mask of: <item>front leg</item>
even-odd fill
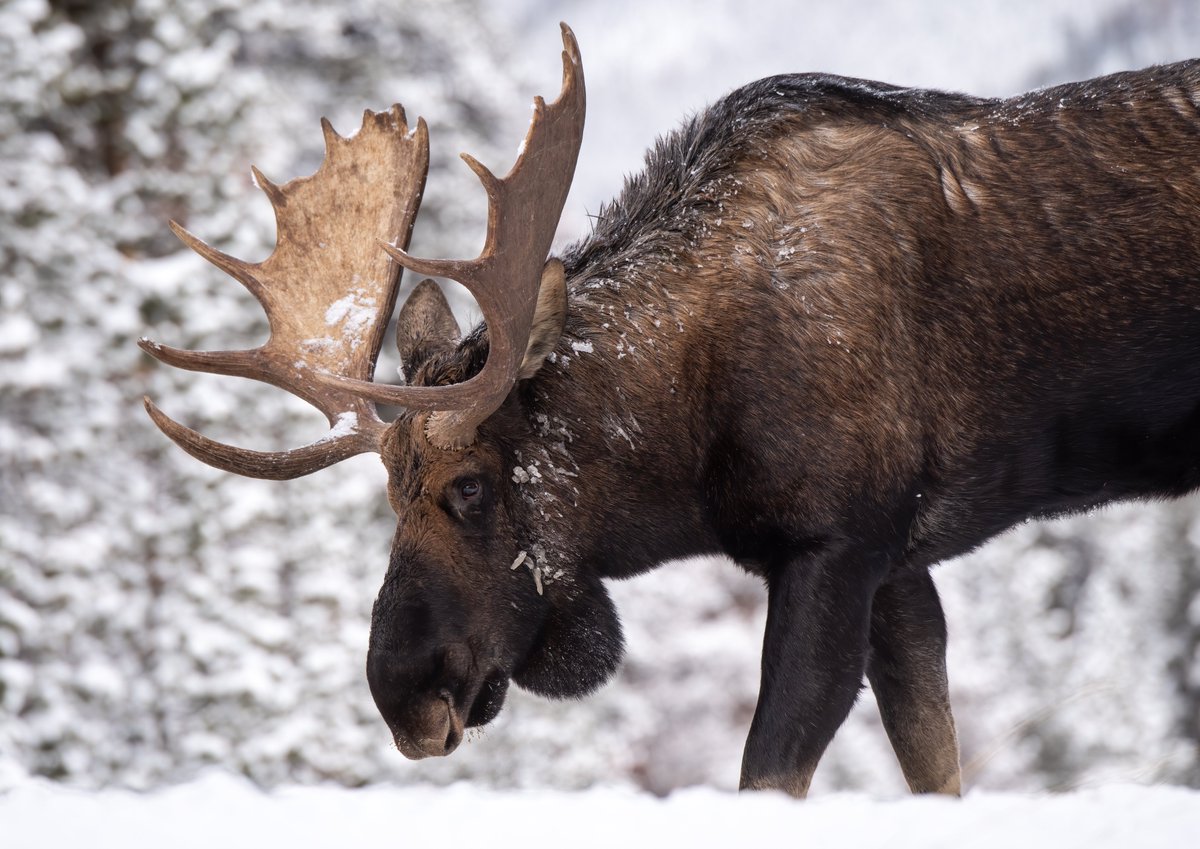
[[[744,753],[740,787],[744,789],[781,789],[796,797],[805,797],[820,757],[853,706],[862,685],[868,654],[872,598],[885,568],[881,555],[845,552],[837,555],[826,553],[785,562],[768,575],[768,604],[759,699]]]
[[[947,630],[937,592],[928,570],[910,571],[891,576],[876,592],[872,610],[870,639],[872,652],[867,671],[885,727],[911,790],[915,793],[934,792],[957,795],[961,792],[958,745],[949,700],[945,658]]]

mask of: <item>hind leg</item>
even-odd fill
[[[872,603],[870,635],[871,654],[867,667],[868,678],[877,698],[884,725],[910,788],[915,794],[932,792],[960,795],[961,785],[958,744],[949,699],[945,659],[946,641],[945,620],[935,587],[927,569],[892,577],[878,588]]]

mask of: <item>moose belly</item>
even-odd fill
[[[997,413],[988,436],[980,440],[969,455],[947,464],[949,474],[933,476],[909,551],[919,562],[932,563],[969,551],[991,537],[1027,519],[1059,516],[1122,500],[1181,496],[1200,486],[1200,351],[1180,350],[1175,355],[1159,350],[1152,359],[1101,357],[1083,380],[1076,375],[1068,392],[1061,381],[1047,381],[1047,389],[1026,408],[1008,415]]]

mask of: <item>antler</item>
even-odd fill
[[[459,447],[472,443],[476,427],[500,406],[518,378],[537,306],[540,278],[571,183],[582,138],[585,109],[585,91],[580,54],[573,32],[563,23],[563,83],[559,99],[549,106],[539,96],[534,103],[534,115],[519,156],[507,177],[500,179],[470,155],[461,155],[482,182],[488,197],[487,237],[481,254],[474,260],[430,260],[413,257],[392,243],[383,247],[401,266],[418,273],[458,280],[476,297],[489,330],[489,356],[480,374],[459,384],[434,387],[388,386],[332,372],[319,378],[327,384],[378,402],[433,411],[425,431],[432,442],[444,448]]]
[[[259,348],[241,351],[196,352],[170,348],[143,338],[138,344],[155,358],[179,368],[252,378],[283,388],[319,408],[329,420],[331,431],[313,444],[291,451],[263,452],[233,447],[212,440],[168,418],[146,397],[146,409],[159,428],[192,456],[224,470],[259,478],[288,479],[311,473],[355,454],[379,451],[379,438],[385,427],[371,400],[347,388],[313,380],[314,374],[337,374],[350,384],[371,379],[398,288],[401,270],[379,251],[378,244],[408,245],[428,170],[428,132],[423,120],[410,133],[399,105],[384,113],[365,112],[361,130],[350,139],[340,137],[323,118],[326,158],[315,174],[276,187],[253,168],[254,179],[271,200],[277,221],[278,243],[270,258],[258,264],[247,263],[216,250],[171,221],[171,228],[186,245],[245,285],[265,308],[270,328],[270,339]]]

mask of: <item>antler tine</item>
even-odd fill
[[[456,279],[475,295],[489,328],[489,356],[481,373],[460,384],[433,388],[388,386],[331,375],[321,377],[329,385],[357,393],[371,400],[415,409],[436,410],[427,427],[427,435],[440,447],[460,447],[473,441],[475,428],[498,408],[516,382],[536,309],[540,278],[571,183],[582,138],[586,99],[579,47],[569,27],[563,24],[563,82],[559,98],[548,106],[540,97],[535,100],[534,114],[519,156],[509,173],[502,180],[468,154],[462,157],[480,180],[488,196],[487,234],[481,255],[471,261],[418,259],[389,244],[383,247],[396,262],[415,273]]]
[[[324,438],[301,448],[276,452],[266,452],[234,447],[211,439],[175,421],[163,413],[148,397],[144,397],[143,402],[147,412],[162,432],[191,456],[221,470],[255,478],[277,480],[288,480],[309,474],[358,454],[377,450],[377,442],[383,427],[347,432],[340,435]]]
[[[275,210],[286,202],[286,197],[281,187],[265,177],[257,167],[252,165],[251,170],[255,185],[259,187],[268,197],[272,205]]]
[[[261,372],[262,366],[259,355],[260,349],[253,349],[237,351],[193,351],[166,346],[144,337],[138,340],[138,344],[141,349],[162,362],[182,369],[240,377],[254,377]]]
[[[168,226],[183,243],[210,263],[241,282],[255,297],[261,300],[262,289],[260,281],[254,276],[253,265],[231,256],[211,246],[191,233],[174,220],[169,220]],[[257,169],[252,169],[257,177]]]
[[[345,139],[337,133],[331,123],[326,117],[321,117],[320,123],[327,153],[333,150],[337,144],[345,141]]]
[[[474,272],[475,263],[471,261],[440,259],[435,260],[412,256],[402,249],[385,242],[378,242],[379,246],[402,267],[416,274],[453,279],[465,283],[465,278],[470,278]]]
[[[270,199],[276,215],[278,245],[267,260],[253,265],[214,249],[173,222],[172,229],[193,250],[246,285],[264,307],[272,333],[265,345],[246,351],[185,351],[142,339],[141,348],[161,361],[181,368],[256,379],[283,388],[319,408],[330,422],[331,432],[312,444],[286,452],[251,451],[218,443],[170,419],[147,400],[146,409],[159,428],[191,455],[219,468],[248,476],[281,479],[307,474],[358,453],[379,450],[378,440],[385,428],[370,400],[313,379],[317,372],[333,372],[355,380],[370,380],[399,287],[399,268],[377,252],[377,240],[406,245],[411,233],[428,168],[428,137],[423,121],[410,133],[399,105],[384,113],[366,112],[359,133],[344,139],[323,118],[327,154],[316,174],[277,186],[252,168],[256,183]]]
[[[477,176],[484,187],[490,199],[493,195],[502,190],[501,180],[494,175],[489,169],[470,154],[465,152],[460,154],[460,157]],[[542,100],[539,96],[534,102],[541,102]]]

